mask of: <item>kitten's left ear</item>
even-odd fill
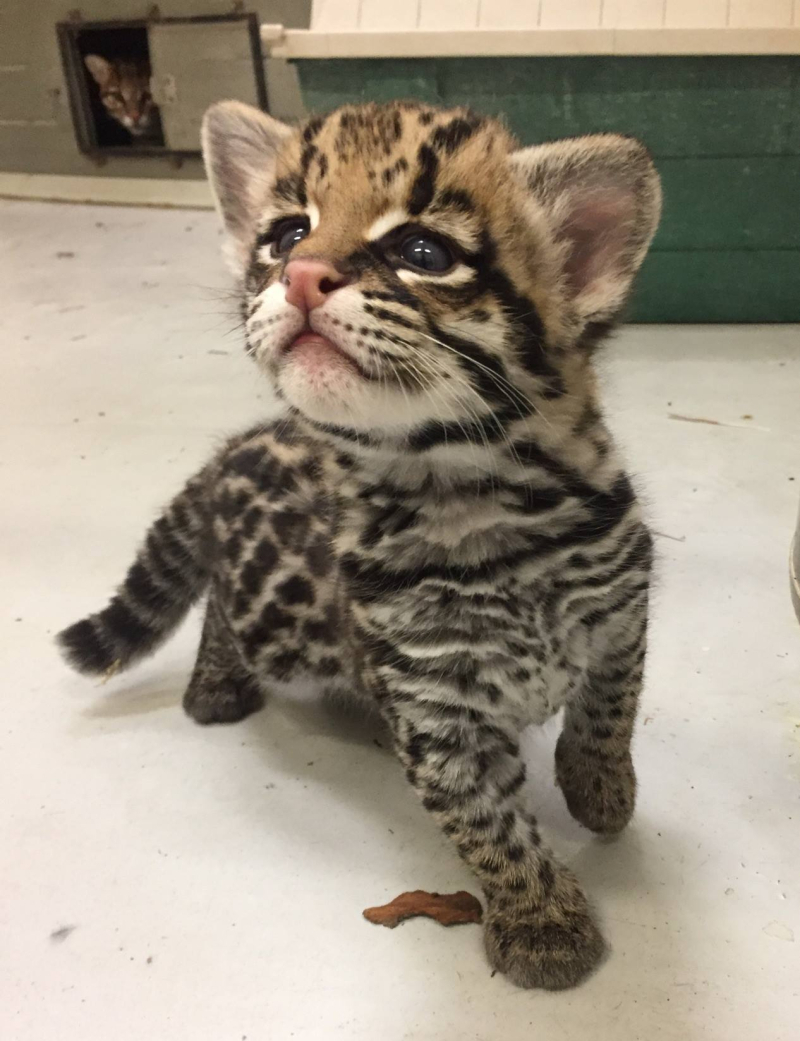
[[[548,215],[556,242],[562,246],[562,269],[568,291],[579,317],[585,322],[612,319],[621,308],[657,228],[661,210],[661,182],[646,147],[634,139],[614,134],[599,134],[529,147],[511,154],[510,162]]]
[[[102,88],[108,83],[112,76],[113,69],[111,63],[106,59],[98,55],[93,54],[89,54],[84,57],[84,63],[98,86]]]
[[[218,210],[228,234],[231,248],[227,256],[236,273],[241,274],[247,264],[259,214],[268,190],[274,180],[278,153],[283,144],[294,132],[292,128],[251,106],[235,101],[223,101],[213,105],[204,116],[201,134],[203,158]]]

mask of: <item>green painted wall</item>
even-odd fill
[[[609,130],[637,135],[650,147],[664,180],[665,204],[662,225],[640,277],[631,311],[633,321],[800,322],[800,57],[613,57],[574,58],[354,59],[297,61],[306,106],[319,112],[346,102],[410,97],[445,105],[468,104],[484,113],[502,115],[525,144],[563,136]]]

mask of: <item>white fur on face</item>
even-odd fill
[[[395,228],[408,223],[412,219],[404,209],[396,208],[388,211],[380,217],[371,225],[367,231],[366,236],[367,241],[378,241]]]
[[[275,281],[261,295],[247,323],[247,337],[251,353],[286,400],[303,414],[320,423],[348,426],[358,430],[401,434],[428,421],[463,422],[488,410],[459,369],[455,355],[407,329],[398,329],[393,341],[391,327],[364,312],[362,293],[354,287],[346,287],[330,295],[325,304],[306,315],[285,301],[285,286]],[[283,353],[292,341],[309,327],[335,344],[373,378],[365,379],[359,372],[339,363],[308,365]],[[393,368],[415,374],[402,385],[397,383]],[[370,335],[380,331],[382,340]]]
[[[480,322],[468,317],[455,315],[441,322],[441,327],[446,331],[465,338],[483,347],[494,351],[499,354],[503,351],[506,332],[506,323],[499,317],[486,322]]]
[[[458,264],[449,272],[442,274],[406,269],[399,269],[397,273],[399,278],[406,283],[410,283],[422,281],[428,281],[446,285],[463,285],[476,278],[476,272],[466,264]]]
[[[306,326],[305,317],[299,309],[288,304],[285,299],[286,287],[279,281],[275,281],[261,293],[257,303],[246,323],[246,332],[249,351],[255,359],[272,377],[279,351],[300,334]]]

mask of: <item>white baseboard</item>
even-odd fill
[[[44,201],[191,209],[213,209],[213,202],[209,186],[206,181],[145,178],[120,178],[97,176],[77,176],[0,172],[0,197]]]

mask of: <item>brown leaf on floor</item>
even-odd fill
[[[426,891],[419,890],[403,893],[387,904],[365,909],[363,913],[364,917],[371,922],[393,928],[408,917],[427,916],[446,926],[458,924],[480,923],[482,916],[482,908],[480,902],[471,894],[465,891],[448,894],[430,893]]]

